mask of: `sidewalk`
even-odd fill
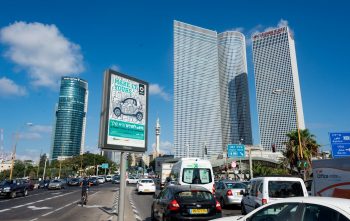
[[[118,219],[117,214],[113,213],[113,209],[116,208],[116,212],[118,209],[118,205],[114,206],[115,197],[117,196],[119,199],[119,187],[118,190],[116,188],[112,190],[111,189],[101,190],[93,194],[89,195],[87,205],[82,207],[80,204],[77,204],[74,209],[71,210],[64,215],[58,218],[61,220],[65,220],[88,221],[117,221]],[[131,194],[132,188],[128,187],[126,189],[124,203],[125,206],[124,211],[124,221],[136,221],[135,216],[131,207],[129,200]]]

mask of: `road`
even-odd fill
[[[80,203],[81,189],[78,187],[71,187],[61,190],[36,190],[30,191],[27,197],[20,196],[13,199],[0,198],[0,219],[9,221],[20,220],[36,221],[37,220],[56,220],[60,221],[75,220],[108,220],[112,216],[101,209],[111,207],[113,204],[114,197],[118,188],[118,186],[109,183],[90,188],[89,193],[89,200],[87,206],[81,207]]]
[[[147,221],[151,221],[151,207],[153,200],[153,194],[138,194],[136,191],[136,187],[134,187],[131,196],[132,201],[135,207],[134,211],[135,215],[140,217],[140,220]],[[235,206],[231,206],[222,210],[222,213],[223,217],[229,216],[240,215],[241,215],[241,212],[239,207]]]

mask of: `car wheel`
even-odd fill
[[[127,184],[129,184],[129,181],[127,181]]]
[[[136,115],[137,120],[140,121],[143,119],[143,114],[140,112],[139,111]]]
[[[247,213],[245,209],[245,207],[243,203],[241,203],[241,211],[242,215],[246,215]]]
[[[28,190],[26,188],[23,193],[23,195],[25,198],[28,194]]]
[[[12,191],[10,194],[10,198],[12,198],[12,199],[16,197],[16,191]]]
[[[113,111],[116,116],[119,117],[121,114],[121,109],[118,107],[116,107]]]

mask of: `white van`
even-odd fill
[[[200,186],[204,187],[213,193],[215,192],[214,177],[212,166],[210,161],[197,158],[181,158],[178,162],[173,165],[170,175],[170,179],[174,181],[179,185],[193,185]]]
[[[249,186],[244,195],[242,199],[241,206],[242,214],[246,214],[263,205],[278,199],[292,197],[298,197],[302,196],[307,197],[308,193],[304,183],[301,178],[291,177],[260,177],[251,179]]]

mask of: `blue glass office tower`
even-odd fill
[[[55,116],[55,123],[54,127],[51,153],[50,160],[63,159],[82,154],[84,150],[87,106],[88,94],[88,83],[84,80],[78,78],[68,77],[62,77],[61,82],[60,92],[58,105],[56,105]]]

